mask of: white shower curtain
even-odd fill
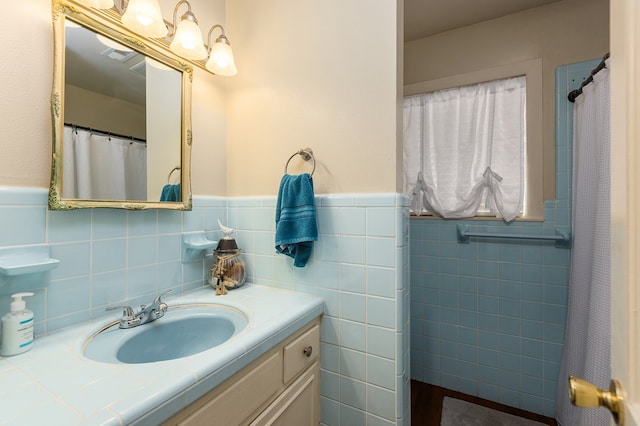
[[[138,143],[127,139],[93,133],[91,131],[64,126],[63,198],[114,200],[147,200],[146,146],[142,143]]]
[[[563,357],[560,371],[556,409],[556,418],[562,426],[610,425],[610,415],[607,410],[579,408],[572,406],[569,400],[567,379],[570,374],[585,379],[602,388],[608,388],[610,377],[610,160],[610,105],[609,70],[605,68],[594,76],[593,82],[583,88],[583,94],[576,99],[574,113],[573,164],[573,243],[569,284],[568,314]]]

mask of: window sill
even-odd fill
[[[476,216],[469,218],[443,218],[429,214],[424,214],[419,216],[412,213],[410,215],[410,219],[427,220],[434,220],[457,221],[497,221],[504,222],[502,218],[499,218],[495,216],[484,215],[480,216]],[[544,218],[535,216],[528,216],[526,217],[520,217],[516,218],[513,222],[544,222]]]

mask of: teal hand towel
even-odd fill
[[[284,175],[280,184],[276,207],[276,219],[275,246],[277,251],[294,259],[294,267],[304,267],[311,256],[313,241],[317,241],[318,237],[315,202],[312,176],[307,173],[299,175]]]
[[[181,194],[180,188],[180,184],[168,184],[163,187],[161,194],[160,201],[171,202],[177,202],[181,201],[180,198]]]

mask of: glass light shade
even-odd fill
[[[112,0],[81,0],[80,3],[85,5],[89,7],[100,9],[109,9],[113,7],[114,5],[114,1]]]
[[[158,38],[166,36],[168,31],[163,19],[157,0],[129,0],[127,8],[121,19],[123,24],[129,29],[144,36]]]
[[[174,38],[170,45],[171,50],[178,55],[184,58],[192,60],[197,60],[206,58],[207,52],[203,41],[201,32],[197,24],[192,19],[182,19],[180,23],[178,24]]]
[[[234,59],[233,52],[229,44],[217,40],[212,47],[209,59],[206,64],[207,69],[215,74],[223,76],[233,76],[237,74],[237,70]]]

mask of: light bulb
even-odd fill
[[[131,30],[144,36],[158,38],[166,36],[168,30],[164,22],[157,0],[129,0],[127,8],[121,19],[123,24]]]
[[[193,15],[188,11],[183,17],[177,27],[175,35],[170,45],[171,50],[178,55],[187,59],[194,60],[204,59],[208,55],[204,45],[201,32]]]
[[[233,76],[237,74],[237,70],[234,59],[233,52],[229,44],[223,41],[219,38],[212,47],[209,59],[206,64],[207,69],[215,74],[223,76]]]

